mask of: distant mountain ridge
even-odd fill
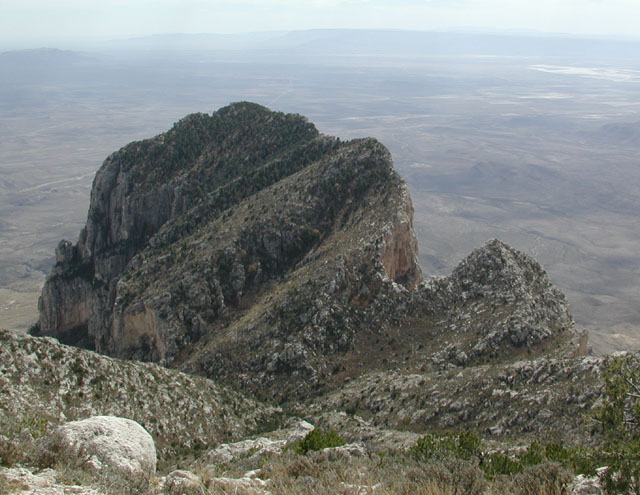
[[[631,39],[618,39],[531,32],[487,32],[470,30],[430,31],[379,29],[312,29],[308,30],[261,32],[228,35],[209,33],[192,34],[176,33],[109,41],[100,45],[106,49],[128,49],[173,51],[188,50],[252,50],[263,52],[284,50],[312,55],[327,53],[355,53],[400,54],[404,53],[421,54],[524,56],[537,56],[600,57],[604,59],[633,54],[637,49],[640,41]]]

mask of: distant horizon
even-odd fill
[[[635,0],[541,0],[534,3],[524,0],[398,0],[392,3],[385,0],[114,0],[107,2],[92,0],[61,0],[54,2],[43,0],[0,0],[0,46],[31,47],[40,45],[89,43],[176,33],[185,34],[239,34],[302,31],[321,29],[427,31],[444,31],[531,33],[577,37],[599,37],[621,39],[640,39],[640,3]]]
[[[640,43],[640,36],[593,34],[580,34],[564,32],[541,31],[533,29],[524,29],[461,27],[430,29],[376,28],[325,28],[320,27],[305,29],[272,29],[238,32],[161,32],[145,34],[126,34],[110,36],[94,36],[56,37],[37,39],[27,42],[9,41],[0,39],[0,52],[45,49],[78,50],[85,48],[89,49],[114,43],[158,38],[181,37],[212,37],[245,39],[270,35],[275,37],[295,33],[330,32],[386,32],[409,33],[436,33],[449,34],[498,36],[522,38],[538,38],[607,41],[613,42]]]

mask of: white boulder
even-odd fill
[[[145,429],[133,420],[109,416],[96,416],[87,419],[66,423],[55,430],[48,438],[48,445],[51,450],[59,454],[62,459],[86,470],[98,473],[114,472],[130,480],[148,479],[156,471],[156,451],[153,439]]]
[[[574,480],[570,489],[571,495],[602,495],[602,489],[599,477],[597,476],[590,477],[579,474]]]
[[[221,477],[219,478],[214,478],[212,482],[226,493],[230,493],[238,495],[270,495],[271,493],[267,488],[267,482],[264,481],[258,478],[249,478],[245,477],[236,479],[232,478]]]
[[[208,461],[215,464],[231,462],[233,459],[243,457],[258,458],[267,455],[280,455],[287,444],[287,440],[274,440],[269,438],[262,437],[248,440],[227,444],[223,444],[208,452],[207,457]]]
[[[301,440],[311,431],[316,427],[304,420],[299,420],[291,427],[285,430],[286,434],[287,442],[295,442]]]

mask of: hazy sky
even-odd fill
[[[388,28],[422,30],[462,28],[517,30],[640,37],[640,0],[240,0],[236,1],[224,0],[0,0],[0,42],[12,41],[18,44],[31,44],[65,38],[86,37],[106,38],[164,33],[222,33],[320,28]]]

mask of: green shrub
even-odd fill
[[[345,441],[338,433],[333,430],[330,430],[326,433],[317,428],[308,433],[303,439],[297,442],[292,445],[293,450],[299,454],[305,455],[310,451],[317,451],[325,448],[336,447],[345,445]]]
[[[521,452],[514,458],[508,456],[503,453],[496,453],[482,457],[481,466],[490,477],[501,475],[511,475],[520,473],[531,467],[545,465],[554,463],[568,472],[590,476],[596,475],[596,468],[602,465],[602,457],[599,451],[585,447],[565,447],[556,443],[542,445],[534,441],[526,450]]]
[[[481,444],[481,440],[473,431],[463,431],[458,435],[457,446],[457,458],[467,460],[480,455],[481,453],[480,448]]]
[[[583,474],[589,476],[595,476],[597,468],[603,465],[604,461],[602,453],[600,450],[584,447],[573,447],[568,449],[569,459],[565,462],[559,461],[562,465],[571,470],[576,474]]]
[[[581,474],[589,476],[595,476],[597,467],[601,466],[601,456],[598,451],[587,447],[571,447],[567,448],[557,443],[551,443],[544,446],[544,457],[546,461],[560,464],[565,468],[576,474]]]
[[[426,434],[418,439],[415,445],[410,449],[410,453],[417,459],[425,461],[441,459],[446,457],[451,456],[451,441],[450,437],[438,437],[430,434]]]
[[[556,443],[551,443],[544,446],[544,454],[547,459],[552,462],[556,462],[564,465],[570,462],[571,458],[571,454],[569,450],[560,444]]]
[[[544,445],[534,440],[527,448],[514,455],[503,452],[486,453],[481,450],[481,439],[474,433],[467,430],[458,434],[446,434],[442,435],[428,434],[421,437],[409,451],[410,456],[421,462],[437,462],[447,460],[468,461],[480,467],[484,472],[487,478],[491,479],[501,476],[512,477],[534,467],[554,464],[565,472],[595,476],[598,467],[606,464],[606,458],[600,450],[587,447],[566,447],[557,443],[553,443]],[[631,471],[623,471],[623,474]]]

